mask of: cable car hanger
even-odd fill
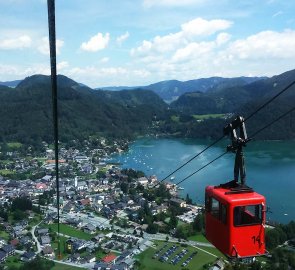
[[[231,190],[225,193],[227,194],[251,192],[254,190],[246,185],[246,172],[244,155],[243,151],[243,147],[246,147],[247,142],[249,142],[252,138],[248,138],[246,129],[245,124],[245,119],[239,115],[238,117],[225,127],[223,131],[224,135],[230,135],[232,144],[227,146],[227,152],[231,152],[235,153],[234,174],[234,180],[221,185],[218,187],[230,189]],[[240,183],[238,182],[240,177]]]

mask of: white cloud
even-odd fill
[[[154,6],[169,6],[173,7],[178,6],[183,6],[194,5],[199,4],[204,2],[204,0],[144,0],[143,2],[143,6],[146,8],[150,8]]]
[[[189,60],[193,58],[200,57],[207,54],[214,49],[215,45],[216,46],[214,42],[203,42],[199,43],[193,42],[194,43],[189,43],[186,47],[178,49],[173,56],[172,59],[173,62],[185,61]]]
[[[294,51],[295,43],[295,31],[291,30],[286,30],[282,32],[268,31],[263,31],[256,34],[250,36],[245,39],[236,40],[230,44],[226,51],[227,54],[236,57],[240,59],[249,59],[253,60],[262,59],[268,59],[268,60],[281,58],[286,58],[286,59],[295,57],[295,49]]]
[[[112,86],[127,85],[131,84],[136,85],[141,85],[145,79],[151,75],[150,72],[142,68],[114,67],[104,68],[100,68],[93,66],[89,66],[84,68],[78,67],[72,68],[68,70],[65,74],[70,77],[77,81],[85,82],[92,87],[107,86],[114,85]]]
[[[102,63],[105,63],[109,62],[109,58],[108,57],[104,57],[100,59],[101,64]]]
[[[38,43],[38,44],[37,48],[39,52],[45,55],[49,55],[49,41],[48,37],[43,37]],[[64,41],[57,39],[56,42],[56,53],[57,55],[60,54],[60,51],[64,44]]]
[[[295,30],[285,30],[281,32],[269,31],[263,31],[247,37],[243,39],[235,39],[230,33],[222,32],[220,33],[216,32],[209,37],[197,38],[193,37],[189,38],[178,38],[176,34],[184,37],[183,32],[179,32],[165,36],[153,38],[151,41],[143,41],[141,45],[130,52],[133,57],[133,63],[140,65],[144,65],[145,69],[151,73],[150,77],[155,81],[171,79],[187,80],[195,78],[217,76],[232,77],[252,74],[254,76],[271,76],[294,68],[295,54]]]
[[[97,51],[105,49],[108,45],[110,38],[110,34],[108,33],[107,32],[104,36],[102,33],[98,33],[98,34],[90,38],[90,40],[82,43],[81,48],[83,50],[91,52],[97,52]]]
[[[32,40],[31,40],[30,36],[26,35],[22,35],[22,36],[16,38],[0,40],[0,49],[8,50],[15,49],[21,49],[31,47]]]
[[[36,74],[40,74],[49,75],[50,73],[50,69],[49,65],[39,64],[29,64],[29,66],[10,65],[6,65],[0,64],[0,80],[9,80],[22,79],[28,76],[30,76]]]
[[[216,42],[218,46],[224,45],[225,44],[231,39],[231,35],[227,33],[224,32],[219,34],[218,35],[216,39]]]
[[[130,35],[128,31],[126,33],[120,36],[116,39],[117,43],[120,45],[126,40],[128,39]]]
[[[217,19],[219,20],[206,20],[201,18],[197,18],[195,19],[190,21],[186,23],[181,26],[184,36],[209,36],[219,31],[221,31],[227,29],[232,25],[232,21]]]
[[[278,16],[283,15],[283,12],[281,11],[279,11],[272,15],[273,19],[274,18]]]
[[[59,73],[61,70],[65,70],[64,69],[69,67],[69,65],[67,61],[63,61],[58,63],[57,64],[57,69]]]
[[[197,18],[181,25],[181,31],[163,36],[158,36],[154,37],[151,41],[144,40],[141,45],[136,48],[132,48],[130,52],[132,56],[146,56],[152,54],[172,52],[187,46],[190,42],[195,41],[200,38],[206,36],[210,36],[218,32],[229,28],[232,24],[232,22],[225,20],[205,20],[201,18]],[[221,33],[217,42],[221,45],[222,42],[226,42],[230,39],[230,35],[223,32],[221,36]]]

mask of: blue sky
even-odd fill
[[[57,43],[58,51],[57,60],[59,73],[93,87],[126,85],[130,86],[151,84],[158,81],[172,79],[185,80],[216,76],[230,77],[243,76],[272,76],[295,68],[295,1],[275,0],[118,0],[56,0]],[[49,65],[47,17],[47,9],[46,0],[0,0],[1,15],[0,20],[0,81],[20,79],[35,74],[49,74]]]

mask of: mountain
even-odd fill
[[[113,92],[110,94],[106,91],[97,91],[87,87],[83,86],[65,76],[59,75],[58,81],[59,114],[60,136],[61,141],[68,141],[74,139],[83,139],[90,135],[96,134],[111,137],[131,137],[137,134],[145,134],[156,114],[158,118],[165,118],[167,113],[167,106],[156,94],[151,91],[123,91],[119,93]],[[44,140],[48,142],[52,142],[52,131],[51,82],[49,76],[39,75],[34,75],[23,80],[16,88],[12,89],[4,86],[0,87],[0,140],[13,141],[14,140],[27,143],[34,143]],[[146,100],[147,104],[143,101]]]
[[[217,91],[226,88],[237,86],[242,86],[253,82],[267,77],[243,77],[231,78],[213,77],[210,78],[204,78],[186,81],[170,80],[163,81],[152,84],[145,86],[131,87],[125,86],[96,88],[96,90],[102,90],[117,91],[124,90],[143,89],[150,90],[154,92],[160,96],[165,102],[170,103],[178,99],[182,95],[188,92],[192,92],[199,91],[197,92]]]
[[[194,92],[186,93],[181,96],[175,101],[170,104],[171,108],[186,114],[207,114],[230,113],[236,112],[244,105],[250,102],[254,102],[258,100],[273,96],[286,85],[295,79],[295,70],[292,70],[270,78],[258,80],[248,84],[231,87],[226,87],[218,86],[204,93],[198,91]],[[287,92],[292,94],[292,91]]]
[[[258,108],[277,94],[288,85],[295,81],[295,69],[267,79],[259,80],[243,86],[233,87],[211,91],[205,93],[199,92],[193,92],[184,94],[176,101],[170,104],[171,109],[177,111],[181,117],[173,117],[174,121],[167,123],[168,128],[181,136],[200,137],[218,137],[215,129],[219,130],[219,136],[223,126],[230,121],[228,115],[238,115],[247,116],[252,114]],[[247,122],[248,129],[250,134],[262,127],[267,123],[275,119],[294,106],[295,102],[295,86],[293,86],[250,119]],[[295,139],[295,113],[289,115],[267,129],[257,137],[261,139]],[[191,116],[200,114],[226,114],[227,119],[222,118],[204,121],[197,117],[198,124],[196,122],[196,116]]]
[[[195,91],[201,92],[214,91],[235,86],[242,86],[262,78],[258,77],[246,77],[230,78],[214,77],[209,78],[203,78],[194,80],[184,81],[185,82],[174,80],[164,81],[153,84],[143,87],[144,89],[148,89],[153,91],[159,95],[164,100],[169,103],[175,100],[182,95],[188,92],[197,92]]]
[[[13,81],[9,81],[1,82],[0,80],[0,85],[8,86],[9,87],[14,88],[23,80],[15,80]]]

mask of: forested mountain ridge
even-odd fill
[[[263,79],[241,87],[233,87],[211,92],[204,93],[196,92],[184,94],[176,101],[171,104],[171,108],[179,112],[184,115],[213,114],[226,114],[226,116],[218,119],[210,119],[193,124],[195,121],[194,117],[186,118],[185,121],[171,121],[167,125],[166,129],[183,136],[200,137],[218,137],[217,129],[221,132],[223,126],[230,121],[229,115],[241,115],[245,117],[249,115],[272,97],[279,93],[283,89],[290,84],[295,81],[295,69],[267,79]],[[249,120],[247,123],[248,129],[250,134],[262,127],[267,123],[272,121],[295,106],[295,86],[293,86]],[[295,139],[295,113],[291,113],[258,135],[257,139]]]
[[[195,91],[201,92],[214,91],[235,86],[242,86],[261,79],[260,77],[243,77],[231,78],[213,77],[208,78],[204,78],[192,80],[184,81],[172,80],[164,81],[152,84],[148,86],[142,87],[142,88],[151,90],[158,94],[161,98],[168,102],[175,100],[185,93],[190,92],[197,92]]]
[[[102,87],[101,90],[109,90],[113,91],[122,90],[126,90],[143,89],[150,90],[154,92],[158,95],[165,101],[169,103],[175,100],[185,93],[189,92],[200,91],[198,92],[217,91],[226,88],[237,86],[242,86],[264,78],[266,77],[241,77],[231,78],[213,77],[208,78],[204,78],[192,80],[184,81],[172,80],[168,80],[155,83],[146,86],[130,87]],[[100,90],[100,87],[95,89]]]
[[[292,70],[271,78],[259,80],[252,83],[241,86],[232,87],[209,91],[205,93],[195,92],[187,93],[179,97],[180,98],[170,104],[171,108],[187,114],[222,113],[232,113],[238,111],[241,107],[250,102],[254,102],[258,100],[273,96],[293,80],[295,79],[295,70]],[[291,89],[283,96],[290,95],[294,95]]]
[[[107,96],[107,92],[102,94],[85,86],[81,86],[74,81],[64,76],[58,75],[58,82],[59,115],[60,139],[63,141],[74,139],[82,139],[94,134],[101,134],[110,137],[131,137],[137,134],[145,134],[156,114],[158,118],[166,118],[166,105],[157,95],[150,91],[144,91],[144,100],[153,100],[150,103],[145,105],[139,97],[137,91],[125,94],[125,92],[121,93],[119,97],[113,99]],[[5,141],[18,141],[26,143],[34,143],[44,140],[48,142],[52,141],[52,132],[51,83],[49,76],[39,75],[34,75],[23,80],[16,88],[12,89],[4,86],[0,88],[0,140]],[[128,101],[124,105],[124,95]],[[119,94],[111,93],[115,96]]]

